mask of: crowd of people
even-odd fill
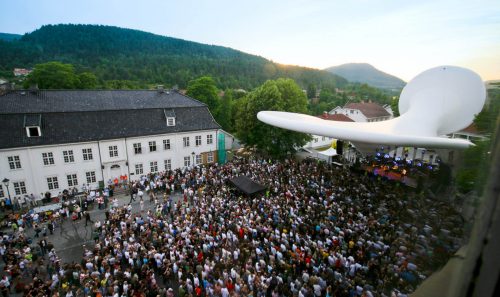
[[[309,160],[301,161],[288,160],[281,162],[251,159],[236,159],[224,165],[212,165],[147,175],[130,185],[131,200],[141,200],[141,210],[133,209],[131,204],[120,207],[113,203],[107,205],[106,220],[94,224],[94,245],[85,247],[81,262],[62,263],[48,241],[44,243],[43,251],[35,260],[29,238],[18,228],[13,234],[4,234],[0,249],[5,266],[0,291],[6,297],[17,277],[32,276],[32,282],[22,289],[24,296],[305,296],[404,296],[410,293],[458,248],[462,222],[450,205],[431,199],[392,182],[382,181],[362,173]],[[267,186],[267,191],[248,197],[231,187],[227,181],[239,175],[246,175],[254,181]],[[152,208],[144,211],[142,195],[149,195]]]

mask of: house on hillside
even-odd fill
[[[356,122],[374,122],[388,120],[393,118],[393,113],[391,108],[388,104],[383,106],[377,103],[369,101],[369,102],[348,103],[343,107],[338,106],[330,111],[329,114],[333,115],[337,114],[341,114],[346,116]]]
[[[175,91],[162,90],[56,90],[12,91],[0,96],[0,165],[1,179],[9,180],[7,192],[5,184],[0,189],[1,199],[10,192],[13,197],[32,193],[36,194],[50,192],[53,196],[68,188],[95,189],[111,180],[126,178],[132,180],[138,180],[142,175],[201,164],[217,162],[219,143],[232,147],[233,140],[231,135],[224,133],[225,143],[218,140],[223,132],[205,104]]]

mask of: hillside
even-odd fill
[[[24,35],[19,40],[7,41],[0,40],[0,76],[10,73],[14,67],[28,68],[42,62],[57,61],[73,64],[79,71],[93,71],[100,81],[123,80],[138,82],[144,84],[164,84],[168,86],[177,85],[183,89],[191,79],[204,75],[213,76],[220,88],[235,88],[252,89],[267,80],[282,77],[292,78],[304,88],[311,84],[328,87],[342,86],[348,83],[345,79],[325,71],[295,66],[288,66],[275,63],[261,57],[244,53],[230,48],[203,44],[134,30],[108,26],[88,25],[46,25],[35,31]]]
[[[0,33],[0,40],[10,41],[15,40],[17,40],[21,38],[23,36],[18,34],[4,33]]]
[[[381,71],[377,69],[371,65],[366,63],[350,63],[341,65],[330,67],[325,70],[334,74],[340,75],[348,80],[348,81],[353,82],[365,83],[372,86],[379,88],[386,89],[401,89],[406,83],[402,80],[394,76]]]

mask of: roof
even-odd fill
[[[379,117],[390,116],[390,113],[386,110],[380,105],[376,103],[372,102],[360,102],[358,103],[350,103],[344,106],[344,108],[355,109],[359,110],[368,118],[375,118]]]
[[[343,114],[332,114],[324,113],[324,114],[317,116],[320,118],[325,120],[338,121],[350,122],[354,122],[355,121]]]
[[[237,177],[230,180],[230,182],[242,192],[247,195],[250,195],[258,193],[266,190],[268,188],[264,186],[255,182],[246,176],[242,175]]]
[[[480,134],[478,130],[476,125],[473,123],[470,124],[470,125],[463,129],[455,133],[464,133],[474,135],[478,135]]]
[[[0,149],[20,147],[83,142],[122,138],[216,129],[220,128],[212,116],[207,106],[191,98],[179,94],[171,95],[154,91],[92,91],[70,91],[71,98],[79,102],[76,106],[81,106],[83,110],[79,111],[73,106],[70,112],[64,112],[60,110],[67,110],[72,106],[66,106],[49,105],[40,107],[35,104],[44,105],[43,98],[49,98],[53,102],[67,91],[40,91],[46,95],[37,99],[35,94],[25,95],[28,101],[12,104],[7,109],[3,103],[6,96],[8,101],[13,100],[8,95],[0,96],[0,121]],[[41,137],[27,137],[25,129],[26,121],[32,122],[40,118]],[[107,109],[112,106],[105,100],[100,104],[105,108],[99,109],[92,104],[97,102],[95,98],[113,98],[118,101],[122,100],[123,104],[112,109]],[[176,119],[175,126],[167,126],[166,115],[174,115]],[[26,104],[25,109],[32,111],[39,110],[37,114],[31,114],[23,110],[21,103]],[[130,106],[132,95],[139,95],[132,99],[138,106]],[[60,99],[63,105],[67,103],[66,99]],[[78,97],[78,92],[82,92],[82,97]],[[88,97],[92,92],[96,97]],[[15,113],[14,106],[20,109]],[[159,93],[158,98],[152,93]],[[153,98],[153,103],[148,105]],[[52,93],[58,93],[54,97]],[[122,98],[120,94],[126,94]],[[53,110],[47,107],[52,106]]]
[[[203,103],[174,91],[170,91],[160,92],[156,90],[40,90],[38,91],[12,91],[0,97],[0,114],[17,113],[79,112],[88,111],[119,110],[134,110],[152,108],[165,108],[192,107],[207,106]]]

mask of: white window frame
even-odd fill
[[[195,145],[197,146],[201,146],[202,142],[201,135],[197,135],[199,136],[195,136]]]
[[[150,164],[150,171],[151,173],[155,173],[158,172],[158,162],[156,161],[151,161]]]
[[[89,161],[93,160],[92,148],[85,148],[83,149],[82,150],[82,156],[84,161]]]
[[[175,117],[168,117],[167,120],[167,126],[175,126]]]
[[[171,159],[168,159],[164,160],[164,167],[166,171],[168,171],[172,169],[171,163]]]
[[[5,196],[5,194],[3,190],[3,185],[0,184],[0,198],[4,198]]]
[[[185,156],[184,159],[184,167],[188,167],[191,166],[191,157],[189,156]]]
[[[141,163],[137,163],[139,164],[135,164],[135,174],[138,175],[142,175],[144,173],[143,168],[143,164]]]
[[[110,158],[118,157],[118,146],[116,145],[112,145],[108,147],[109,149],[109,154]]]
[[[201,154],[197,154],[195,157],[195,165],[198,165],[202,163],[202,156]]]
[[[44,152],[43,154],[42,152],[42,157],[44,166],[48,166],[56,164],[55,163],[54,159],[53,154],[52,152]]]
[[[209,163],[213,163],[214,161],[214,154],[213,152],[209,152],[207,155],[207,162]]]
[[[41,130],[39,126],[30,126],[26,127],[27,138],[28,137],[38,137],[42,136],[41,134]],[[33,129],[36,128],[37,130],[37,134],[39,135],[32,135],[31,130],[29,129]]]
[[[157,148],[156,141],[149,141],[149,152],[156,152],[157,150]]]
[[[207,145],[212,144],[213,144],[213,136],[212,134],[208,134],[207,137]]]
[[[142,154],[142,147],[141,143],[134,143],[133,146],[134,150],[134,154]]]
[[[190,145],[190,138],[188,135],[187,137],[183,137],[183,147],[189,147]]]
[[[15,181],[17,182],[13,182],[14,190],[15,191],[15,195],[20,195],[27,194],[26,185],[25,186],[25,181]]]
[[[63,155],[64,163],[75,163],[74,156],[73,150],[65,150],[64,152],[63,150]]]
[[[170,150],[171,148],[171,144],[170,139],[164,139],[163,142],[163,146],[164,150]]]
[[[57,176],[46,177],[48,188],[50,190],[55,190],[59,189],[59,184]]]
[[[77,174],[75,173],[71,174],[67,174],[66,176],[68,185],[68,187],[70,187],[78,186],[78,181]]]
[[[96,172],[94,171],[88,171],[87,173],[86,171],[86,176],[87,184],[95,183],[97,181],[96,176]]]
[[[15,156],[8,156],[8,158],[9,166],[11,170],[22,169],[20,158],[18,155],[13,155]]]

